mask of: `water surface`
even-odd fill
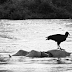
[[[64,34],[65,34],[66,30],[67,31],[71,34],[70,35],[67,39],[67,40],[61,43],[61,48],[62,48],[69,52],[72,52],[72,47],[71,49],[72,45],[72,20],[57,20],[49,19],[51,20],[45,19],[47,20],[21,20],[23,21],[19,20],[17,21],[11,20],[1,20],[0,23],[0,52],[12,52],[9,54],[13,54],[15,53],[19,50],[21,49],[24,50],[29,51],[34,50],[41,51],[45,51],[53,49],[56,49],[57,47],[57,46],[56,42],[50,40],[48,41],[47,42],[45,37],[46,37],[50,35],[59,33]],[[64,63],[60,64],[57,64],[57,61],[51,58],[52,59],[46,58],[37,58],[31,59],[33,58],[19,57],[21,56],[17,57],[18,56],[14,57],[13,57],[9,59],[8,57],[5,53],[5,57],[6,57],[8,58],[3,58],[6,59],[5,62],[0,62],[0,72],[68,72],[72,71],[72,60],[71,58],[72,56],[68,57],[70,58],[70,60],[66,60],[65,58],[61,61]]]

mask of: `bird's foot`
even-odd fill
[[[61,49],[61,47],[59,45],[57,49]]]
[[[63,51],[65,50],[60,47],[60,50]]]
[[[61,47],[59,46],[59,44],[57,49],[59,49],[60,51]]]
[[[63,50],[66,50],[61,48],[60,50],[65,51]]]
[[[60,47],[59,47],[56,49],[63,51],[65,50]]]

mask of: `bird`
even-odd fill
[[[69,32],[65,32],[65,35],[59,34],[49,35],[51,36],[46,37],[46,40],[55,40],[53,41],[57,42],[58,49],[57,47],[57,49],[63,50],[65,49],[61,49],[60,44],[61,42],[65,41],[68,36],[69,34],[70,36]]]

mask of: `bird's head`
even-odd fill
[[[65,35],[70,35],[69,32],[66,32]]]
[[[66,31],[65,35],[67,38],[69,34],[70,35],[68,31],[67,33]]]

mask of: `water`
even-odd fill
[[[72,20],[53,20],[49,19],[51,20],[23,20],[21,21],[17,20],[19,21],[9,20],[1,20],[0,23],[0,52],[11,52],[6,54],[13,54],[17,52],[17,51],[21,49],[24,50],[29,51],[34,50],[41,51],[45,51],[53,49],[56,49],[57,47],[57,46],[56,42],[49,40],[51,41],[46,41],[46,40],[45,36],[46,37],[50,35],[59,33],[64,34],[65,34],[66,30],[67,31],[71,34],[70,35],[67,39],[66,41],[61,43],[61,47],[65,49],[66,51],[71,52],[72,52],[72,48],[71,50],[72,44]],[[52,59],[48,58],[33,58],[35,59],[23,57],[18,56],[20,57],[15,57],[13,56],[12,58],[8,58],[8,55],[4,54],[5,56],[4,58],[4,55],[2,59],[5,61],[1,62],[0,63],[0,72],[17,72],[15,71],[20,72],[39,72],[37,71],[44,72],[68,72],[72,71],[72,56],[68,58],[71,60],[62,59],[62,63],[61,64],[57,64],[57,61],[51,58]]]
[[[37,71],[42,72],[68,72],[72,71],[72,62],[68,61],[65,61],[65,59],[61,59],[66,63],[58,64],[57,63],[57,62],[51,58],[28,58],[21,56],[23,57],[19,56],[21,57],[13,57],[8,61],[6,61],[6,62],[2,64],[1,62],[0,65],[0,71],[3,72],[39,72]]]

